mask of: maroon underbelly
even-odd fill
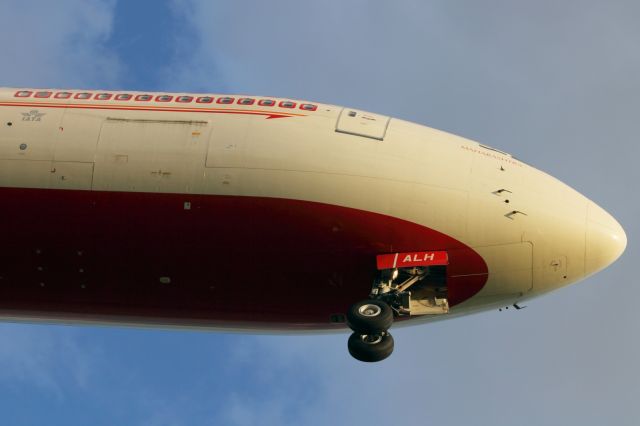
[[[396,218],[360,210],[312,202],[254,197],[46,190],[0,188],[0,313],[16,315],[39,315],[46,318],[73,318],[147,321],[151,323],[205,324],[234,327],[312,329],[331,328],[332,315],[344,313],[350,304],[367,297],[376,272],[375,256],[379,253],[422,250],[448,250],[450,262],[447,272],[450,305],[456,305],[477,293],[486,282],[487,266],[476,252],[453,238],[423,226]]]

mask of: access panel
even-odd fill
[[[344,108],[341,113],[337,121],[336,132],[343,133],[379,140],[384,140],[390,119],[390,117],[352,109]]]
[[[103,124],[98,144],[93,185],[93,190],[177,193],[191,193],[201,180],[210,128],[208,122],[167,120],[109,119]]]
[[[0,159],[0,187],[32,188],[47,189],[90,190],[93,177],[93,163],[53,161],[23,160],[6,160]]]
[[[482,296],[501,296],[509,294],[516,294],[523,295],[532,289],[532,259],[533,245],[529,242],[522,242],[518,243],[505,244],[483,247],[473,247],[480,254],[487,264],[489,268],[489,274],[487,283],[481,293]]]

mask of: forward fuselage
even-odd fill
[[[0,313],[4,318],[112,322],[278,330],[343,329],[341,318],[350,304],[367,296],[376,273],[376,254],[436,250],[448,252],[447,280],[450,316],[509,305],[577,281],[607,266],[621,254],[627,242],[623,230],[609,214],[569,187],[507,154],[462,138],[405,121],[333,105],[261,97],[78,91],[1,89],[0,98]],[[423,315],[416,321],[443,317]]]

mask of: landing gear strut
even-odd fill
[[[391,326],[393,322],[394,316],[392,308],[385,302],[381,300],[370,299],[359,302],[351,306],[347,314],[347,323],[354,332],[350,337],[348,341],[348,350],[353,357],[361,361],[368,362],[377,362],[385,359],[392,353],[394,345],[393,337],[389,334],[388,330]]]
[[[446,314],[449,312],[448,293],[446,268],[448,264],[448,253],[441,251],[428,252],[399,253],[376,256],[378,272],[373,284],[368,299],[352,305],[347,314],[347,325],[354,331],[348,341],[348,348],[351,355],[358,360],[366,362],[376,362],[386,359],[393,351],[394,341],[388,330],[392,325],[395,317],[409,317]]]

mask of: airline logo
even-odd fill
[[[47,114],[43,113],[42,113],[37,110],[31,110],[30,112],[22,113],[22,121],[41,121],[42,117]]]
[[[429,266],[448,265],[448,255],[446,251],[430,251],[426,252],[413,252],[389,254],[377,255],[377,269],[380,270],[398,268],[405,268],[419,266]]]

